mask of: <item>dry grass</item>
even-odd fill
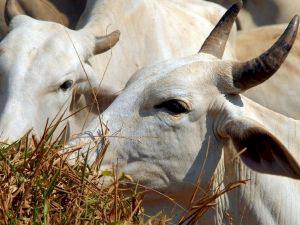
[[[43,224],[47,225],[64,224],[112,224],[169,224],[167,216],[161,214],[155,217],[145,220],[142,207],[142,197],[147,187],[143,190],[136,185],[122,185],[129,183],[133,184],[132,179],[124,174],[117,178],[114,171],[99,172],[99,165],[90,167],[85,160],[71,165],[66,162],[70,152],[78,151],[81,147],[75,147],[67,153],[63,151],[64,142],[63,140],[64,132],[61,133],[59,138],[53,140],[53,134],[58,124],[46,128],[40,141],[29,133],[20,140],[10,145],[2,143],[0,149],[0,224]],[[188,213],[182,219],[179,223],[195,224],[198,219],[211,208],[215,206],[215,200],[221,195],[241,185],[242,181],[228,185],[225,189],[214,192],[208,192],[206,196],[194,202]],[[111,185],[103,187],[102,178],[108,178],[113,181]]]
[[[55,127],[46,129],[44,134],[39,142],[33,136],[27,135],[17,142],[10,145],[2,144],[0,150],[0,224],[116,224],[131,223],[138,224],[142,222],[142,212],[140,195],[133,189],[123,189],[119,187],[122,182],[130,180],[130,177],[124,175],[119,178],[115,177],[113,172],[107,171],[100,174],[96,168],[92,169],[84,162],[78,162],[74,165],[69,165],[66,161],[68,155],[62,152],[64,142],[61,139],[53,140],[52,135]],[[100,181],[103,176],[110,177],[113,181],[112,185],[108,187],[102,187]],[[76,147],[73,151],[77,151]]]

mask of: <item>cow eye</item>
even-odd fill
[[[72,80],[68,80],[66,81],[62,84],[60,85],[60,89],[65,92],[66,91],[70,89],[73,85],[73,81]]]
[[[172,99],[173,100],[169,100],[162,103],[154,106],[154,108],[159,109],[164,109],[166,110],[170,113],[174,115],[176,115],[184,113],[188,113],[189,111],[187,104],[180,100]]]

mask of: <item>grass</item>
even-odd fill
[[[75,146],[65,152],[64,131],[61,132],[58,138],[54,139],[54,132],[58,124],[47,126],[41,139],[39,140],[29,133],[17,142],[10,144],[1,143],[0,150],[0,224],[7,225],[27,224],[40,225],[53,225],[106,224],[114,225],[121,224],[170,224],[168,217],[162,214],[146,219],[142,206],[143,196],[149,189],[141,189],[139,185],[134,183],[130,176],[123,174],[119,177],[115,176],[116,167],[111,171],[99,171],[101,160],[96,160],[98,164],[88,165],[85,160],[69,164],[67,159],[69,155],[79,150],[81,146]],[[224,189],[220,189],[213,192],[208,191],[204,197],[193,202],[192,206],[178,224],[193,224],[210,209],[214,207],[216,199],[225,193],[238,187],[245,182],[237,182],[227,185]],[[109,186],[104,186],[102,177],[112,181]]]
[[[116,178],[113,172],[109,171],[99,172],[97,168],[93,169],[83,162],[76,162],[73,166],[67,163],[68,154],[63,152],[63,147],[64,143],[61,138],[53,140],[53,132],[55,128],[46,128],[42,139],[37,141],[35,137],[28,134],[20,140],[10,145],[2,143],[0,150],[0,224],[113,224],[138,223],[142,222],[142,212],[140,194],[134,189],[121,189],[120,184],[124,181],[131,181],[129,176],[122,175],[120,178]],[[104,187],[100,182],[102,176],[107,176],[114,181],[109,187]],[[62,131],[60,137],[64,136]],[[79,150],[75,148],[71,151]]]

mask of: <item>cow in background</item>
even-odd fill
[[[244,30],[248,30],[259,26],[279,24],[283,23],[287,23],[291,19],[291,15],[300,14],[300,0],[244,0],[243,2],[244,6],[240,13],[238,17],[238,28]],[[236,0],[207,0],[213,2],[214,2],[223,6],[227,8],[236,2]]]

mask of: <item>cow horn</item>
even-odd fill
[[[17,16],[18,15],[24,14],[24,13],[18,1],[16,0],[7,0],[5,7],[5,15],[6,23],[9,24],[9,23],[13,17]]]
[[[104,52],[112,48],[119,40],[120,35],[120,31],[118,30],[115,31],[105,36],[97,37],[96,38],[96,42],[93,54],[96,55]]]
[[[199,52],[200,53],[207,53],[215,56],[220,59],[222,58],[226,45],[232,26],[239,12],[243,5],[241,1],[240,1],[229,8],[219,21],[210,34],[204,42]]]
[[[269,78],[278,70],[288,54],[293,45],[297,34],[299,22],[299,16],[295,16],[290,22],[288,26],[280,37],[273,46],[266,51],[258,57],[253,59],[246,62],[238,62],[233,65],[232,72],[233,84],[235,88],[238,88],[238,93],[246,90],[260,84]]]

